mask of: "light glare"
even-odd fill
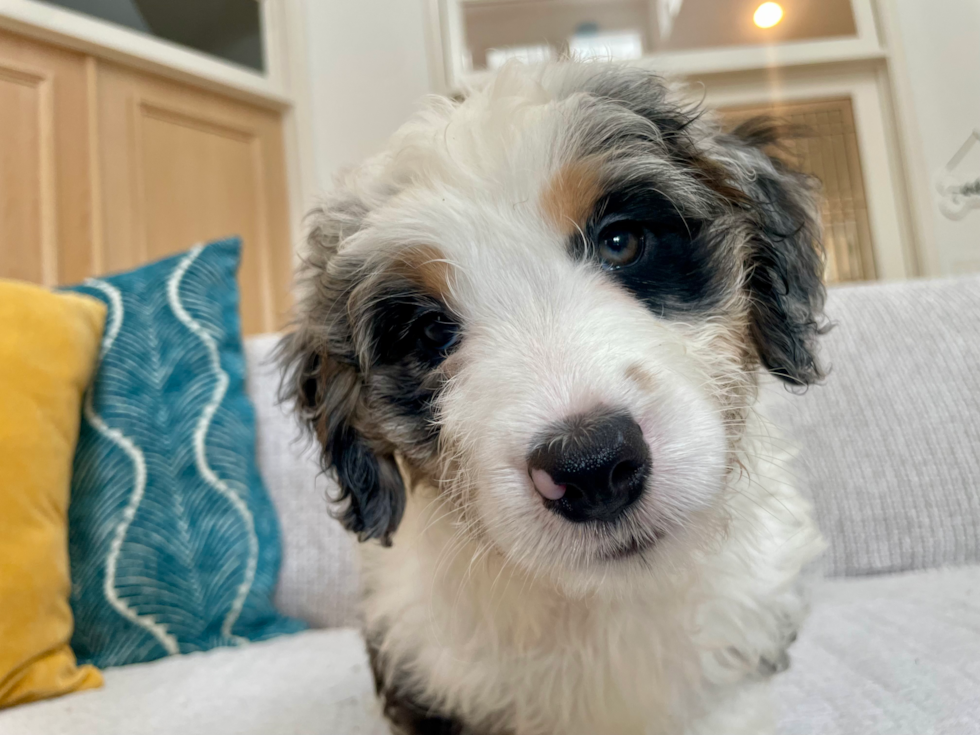
[[[783,9],[777,2],[765,2],[758,7],[755,12],[753,18],[756,25],[761,28],[769,28],[774,26],[782,20],[783,16]]]

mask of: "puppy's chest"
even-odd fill
[[[672,724],[688,710],[700,688],[700,663],[689,632],[675,612],[667,607],[635,605],[595,605],[565,602],[564,608],[536,617],[533,626],[519,626],[504,633],[496,675],[502,690],[508,687],[517,732],[533,731],[530,725],[541,718],[552,723],[557,733],[655,733],[676,731]]]
[[[372,595],[367,602],[368,633],[383,651],[390,678],[399,680],[423,706],[453,713],[464,712],[492,727],[488,730],[530,735],[560,732],[567,735],[600,733],[647,734],[676,731],[678,723],[696,709],[702,687],[700,660],[682,603],[666,600],[627,601],[571,600],[521,583],[526,580],[491,578],[477,580],[470,578],[430,579],[430,585],[417,584],[404,595]],[[386,583],[407,579],[405,569],[394,573],[386,564]]]

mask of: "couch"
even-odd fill
[[[980,735],[980,277],[832,288],[826,311],[837,325],[824,339],[824,355],[832,370],[825,383],[797,396],[770,382],[763,386],[760,399],[798,451],[796,470],[829,543],[812,594],[812,614],[792,650],[792,667],[774,685],[781,735]],[[330,481],[319,473],[315,454],[290,415],[275,404],[278,373],[269,359],[275,335],[248,340],[249,390],[258,411],[258,460],[281,519],[284,549],[276,602],[282,611],[308,620],[311,630],[240,648],[217,650],[106,670],[104,688],[0,712],[0,735],[118,734],[241,735],[380,735],[387,732],[376,704],[364,645],[356,629],[357,572],[352,544],[326,510]]]

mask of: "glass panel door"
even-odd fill
[[[864,179],[860,159],[851,100],[843,98],[774,105],[760,105],[723,108],[718,111],[728,129],[750,118],[760,115],[770,115],[798,129],[799,135],[784,142],[774,154],[783,156],[792,167],[815,176],[820,180],[824,244],[827,251],[827,282],[838,282],[874,279],[876,275]]]

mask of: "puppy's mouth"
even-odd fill
[[[656,544],[659,537],[655,534],[650,537],[645,537],[631,536],[626,542],[619,545],[610,552],[604,555],[604,559],[610,561],[617,561],[643,555],[647,551],[653,548]]]

